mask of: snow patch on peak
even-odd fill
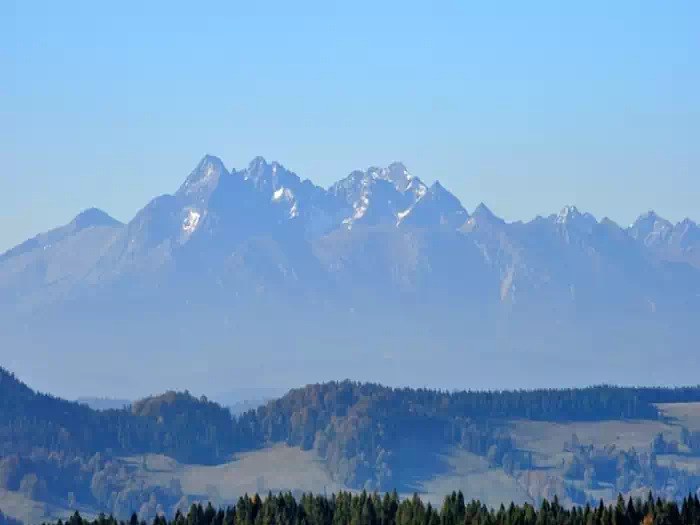
[[[200,171],[208,167],[212,166],[218,169],[224,169],[224,165],[222,160],[218,157],[210,154],[205,154],[203,158],[200,161],[195,169],[196,170]]]
[[[665,242],[674,229],[672,224],[658,215],[652,210],[650,210],[639,217],[628,229],[631,237],[641,242],[648,247],[659,245]]]
[[[588,213],[581,213],[576,206],[568,205],[563,208],[555,218],[557,224],[561,224],[570,225],[574,223],[589,227],[598,223],[594,216]]]
[[[197,228],[200,222],[201,217],[201,213],[195,210],[189,209],[187,214],[183,222],[182,229],[187,234],[192,234]]]
[[[400,212],[397,214],[398,222],[401,222],[404,218],[410,214],[413,209],[413,207],[411,207],[404,211]]]
[[[283,200],[288,201],[294,200],[294,196],[293,192],[289,189],[284,187],[279,187],[273,194],[272,201],[281,201]]]
[[[289,215],[290,218],[294,218],[298,216],[299,215],[297,203],[295,202],[290,210]]]
[[[370,204],[369,198],[365,193],[361,198],[354,206],[355,212],[353,216],[353,219],[357,220],[363,217],[368,209]]]
[[[576,207],[572,205],[567,205],[558,213],[557,218],[557,223],[564,223],[581,214]]]
[[[387,168],[376,168],[372,167],[368,171],[372,178],[385,180],[391,182],[400,193],[408,193],[410,188],[415,192],[423,185],[419,178],[412,175],[403,163],[399,162],[392,162]]]
[[[410,192],[414,193],[416,200],[419,200],[425,196],[428,190],[427,186],[421,182],[418,178],[411,176],[408,185],[406,186],[405,193],[409,193]]]

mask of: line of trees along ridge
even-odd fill
[[[396,492],[384,494],[363,492],[359,494],[341,493],[328,497],[305,494],[298,501],[291,494],[269,495],[263,500],[258,495],[241,497],[235,505],[217,510],[210,504],[205,507],[194,503],[186,514],[178,512],[171,521],[160,515],[152,520],[153,525],[700,525],[700,502],[696,496],[688,496],[680,503],[653,498],[650,492],[647,499],[625,500],[619,496],[615,505],[605,505],[565,508],[555,499],[551,502],[545,499],[537,508],[529,504],[502,506],[498,509],[491,509],[478,501],[466,502],[461,492],[448,495],[439,509],[425,503],[417,496],[400,500]],[[129,521],[121,521],[102,515],[91,521],[84,519],[76,512],[67,522],[59,521],[54,525],[147,525],[134,514]]]

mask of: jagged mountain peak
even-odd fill
[[[425,196],[421,196],[421,198],[429,199],[448,199],[454,203],[459,203],[459,199],[440,183],[437,179],[427,190],[425,193]],[[461,203],[459,205],[461,208]]]
[[[482,201],[475,209],[469,218],[459,230],[463,232],[472,232],[484,228],[489,231],[492,227],[499,228],[506,224],[505,220],[495,215]]]
[[[681,221],[678,225],[682,227],[696,227],[698,226],[696,222],[687,217]]]
[[[217,186],[222,176],[230,174],[220,158],[206,154],[189,175],[177,192],[175,196],[184,197],[203,204],[207,201]]]
[[[424,192],[424,196],[420,194],[419,198],[448,199],[453,202],[458,203],[461,208],[461,203],[459,203],[459,199],[443,185],[441,183],[438,179]]]
[[[293,185],[299,179],[280,164],[258,157],[241,170],[229,173],[219,158],[207,155],[198,163],[178,195],[155,198],[125,228],[92,228],[57,245],[57,235],[43,236],[0,259],[5,295],[0,301],[10,305],[25,296],[30,306],[73,294],[113,294],[119,299],[134,290],[156,298],[160,307],[194,294],[193,304],[230,304],[243,309],[249,298],[277,300],[279,294],[296,301],[297,292],[308,293],[316,304],[337,304],[343,309],[369,303],[382,293],[403,303],[403,292],[415,292],[416,301],[449,300],[448,306],[467,304],[477,307],[492,300],[495,306],[518,290],[518,308],[541,307],[551,312],[572,301],[571,286],[576,286],[576,301],[585,306],[614,304],[635,308],[649,296],[659,308],[669,311],[677,304],[700,304],[700,275],[690,268],[668,268],[657,274],[656,259],[700,265],[695,234],[683,234],[680,229],[654,252],[634,243],[627,234],[606,221],[583,231],[596,219],[569,205],[560,213],[525,224],[505,223],[482,203],[475,209],[472,222],[457,198],[437,180],[421,194],[413,191],[423,184],[400,163],[368,171],[355,171],[327,191],[304,182]],[[108,221],[99,211],[86,211],[76,223]],[[254,177],[271,184],[256,187]],[[396,182],[407,182],[403,194]],[[26,292],[36,290],[36,301]],[[26,256],[9,262],[18,253]],[[442,181],[450,175],[439,173]]]
[[[287,169],[280,163],[276,161],[268,162],[261,155],[253,159],[249,164],[247,169],[243,171],[243,175],[246,180],[251,181],[258,190],[270,193],[276,192],[282,188],[293,191],[301,184],[301,179],[293,172]]]
[[[222,167],[224,166],[223,162],[220,157],[207,153],[206,153],[200,161],[198,167],[204,166],[208,164],[216,164]]]
[[[585,243],[587,241],[582,241],[581,237],[586,237],[592,234],[598,223],[595,217],[591,214],[586,212],[582,212],[574,205],[567,205],[562,208],[558,214],[550,215],[547,220],[556,228],[568,245],[575,239]],[[539,218],[532,222],[539,222]]]
[[[651,226],[652,227],[656,225],[657,228],[664,227],[672,227],[671,223],[662,217],[657,214],[654,210],[649,210],[639,216],[636,220],[630,227],[631,228],[639,227],[645,225]]]
[[[268,165],[268,163],[266,159],[262,156],[259,155],[255,157],[249,162],[248,169],[249,171],[253,171],[257,169],[263,168]]]
[[[628,234],[638,242],[665,258],[672,260],[684,260],[700,268],[700,257],[696,254],[700,253],[700,228],[695,222],[688,218],[674,224],[658,215],[653,211],[649,211],[639,217],[627,230]]]
[[[331,189],[335,187],[339,184],[344,185],[361,183],[366,186],[370,186],[377,181],[388,181],[401,193],[414,192],[424,192],[426,188],[424,183],[416,176],[412,174],[402,162],[394,161],[386,167],[371,166],[364,170],[354,170],[346,177],[331,187]]]
[[[473,217],[495,217],[495,215],[488,207],[485,203],[481,202],[474,210],[472,214]]]
[[[400,192],[404,193],[415,178],[408,170],[402,162],[392,162],[386,169],[380,170],[382,177],[392,182]]]
[[[572,228],[589,234],[598,222],[592,214],[586,212],[582,212],[574,205],[567,205],[562,208],[558,214],[551,216],[555,223],[560,226],[567,229]]]
[[[219,157],[209,154],[205,154],[193,171],[206,176],[210,176],[216,171],[220,171],[224,172],[227,171],[223,162]]]
[[[590,214],[585,212],[583,213],[574,205],[565,205],[560,211],[557,216],[557,223],[566,223],[570,222],[574,220],[584,219],[589,220],[593,219],[595,222],[595,218]]]
[[[399,171],[407,175],[408,175],[408,171],[407,168],[403,162],[399,161],[394,161],[388,165],[387,169],[391,171]]]
[[[620,227],[615,221],[610,218],[606,216],[601,219],[600,224],[604,226],[609,227],[620,228]]]
[[[687,217],[677,225],[673,230],[672,236],[677,239],[682,250],[688,250],[697,252],[700,247],[700,228],[697,223]]]
[[[642,214],[639,216],[638,220],[647,220],[652,219],[656,220],[663,219],[652,209],[651,209],[646,212]]]
[[[398,214],[398,225],[407,226],[407,225],[427,228],[434,227],[459,227],[467,221],[469,216],[466,210],[462,205],[458,198],[442,186],[440,182],[436,181],[426,190],[417,195],[414,204],[406,210]]]
[[[344,189],[349,189],[359,184],[364,180],[371,177],[367,171],[358,170],[354,170],[347,175],[347,176],[336,182],[331,185],[327,190],[332,193],[337,193]]]
[[[71,221],[70,226],[72,226],[75,232],[91,227],[108,226],[118,226],[123,224],[99,208],[92,207],[85,210],[80,213]]]
[[[660,216],[653,210],[649,210],[638,218],[627,230],[631,237],[650,247],[664,242],[673,229],[673,225],[668,221]]]
[[[37,250],[45,250],[58,243],[74,235],[91,228],[99,228],[103,229],[116,228],[123,226],[121,222],[115,219],[102,210],[94,207],[82,211],[67,224],[37,235],[16,246],[11,248],[3,253],[0,252],[0,262]]]
[[[472,218],[478,221],[495,222],[504,223],[505,221],[501,218],[496,215],[482,202],[477,206],[472,214]]]

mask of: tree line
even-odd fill
[[[661,417],[655,403],[700,401],[700,387],[674,388],[631,388],[601,386],[579,389],[550,389],[526,391],[471,391],[451,392],[428,389],[391,388],[376,384],[343,381],[311,385],[290,391],[286,396],[234,418],[229,410],[203,397],[196,398],[188,393],[169,392],[146,399],[122,410],[95,411],[86,406],[34,391],[0,367],[0,487],[15,491],[23,484],[28,491],[46,494],[64,494],[68,476],[82,479],[81,488],[72,492],[91,498],[90,479],[95,474],[90,463],[98,453],[108,458],[152,453],[163,454],[184,463],[215,464],[227,461],[236,453],[253,450],[280,442],[316,452],[335,479],[354,489],[389,490],[397,486],[397,469],[419,459],[397,453],[400,440],[411,439],[433,447],[456,446],[487,458],[492,467],[502,466],[509,471],[528,468],[532,458],[515,448],[509,435],[499,423],[507,419],[554,421],[651,420]]]
[[[0,525],[22,525],[22,522],[19,521],[7,516],[3,513],[1,509],[0,510]]]
[[[564,508],[555,497],[551,502],[545,499],[536,507],[530,504],[502,506],[497,509],[490,508],[478,501],[466,502],[462,492],[454,492],[446,497],[440,508],[425,503],[416,494],[411,498],[400,499],[396,492],[383,494],[363,492],[359,494],[342,493],[325,496],[306,494],[297,500],[290,493],[275,495],[270,494],[263,500],[258,495],[241,497],[235,505],[217,510],[209,503],[205,508],[200,504],[193,504],[187,513],[178,513],[170,520],[161,515],[153,518],[152,525],[700,525],[700,502],[696,495],[690,495],[679,502],[654,499],[650,492],[646,499],[624,499],[620,495],[615,504],[605,505],[602,500],[597,506],[587,505]],[[65,522],[60,520],[53,525],[148,525],[134,514],[129,521],[118,521],[102,514],[93,520],[83,519],[78,512]]]

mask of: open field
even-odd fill
[[[575,433],[582,444],[593,444],[596,448],[614,444],[617,448],[628,449],[633,447],[639,450],[648,448],[651,441],[658,433],[663,433],[665,438],[669,440],[680,440],[680,428],[657,421],[615,421],[592,423],[570,423],[562,424],[558,423],[523,421],[515,421],[510,424],[518,447],[526,450],[530,450],[546,463],[546,458],[553,458],[562,451],[566,442],[571,440]]]
[[[454,491],[461,490],[467,500],[478,499],[490,506],[498,506],[501,502],[532,503],[532,499],[515,478],[506,475],[501,469],[489,469],[487,461],[483,458],[458,449],[454,449],[441,456],[448,466],[447,471],[437,476],[425,480],[416,484],[416,490],[425,501],[429,501],[435,505],[441,505],[445,495]]]
[[[182,465],[169,458],[162,456],[147,456],[146,471],[140,471],[139,475],[147,485],[156,485],[167,486],[172,479],[179,479],[185,494],[210,500],[213,494],[220,499],[219,503],[232,503],[245,494],[285,491],[301,491],[318,493],[329,492],[336,492],[344,487],[335,483],[325,469],[321,461],[315,458],[312,452],[280,445],[271,448],[239,455],[232,462],[217,466]],[[132,464],[141,464],[142,458],[127,458]]]
[[[5,515],[21,520],[26,524],[41,523],[51,519],[62,518],[64,519],[68,517],[74,512],[69,509],[61,508],[41,502],[34,501],[28,498],[21,493],[0,489],[0,507]],[[89,517],[91,514],[90,509],[79,508],[81,513]]]
[[[696,423],[700,429],[700,404],[662,405],[666,421],[612,421],[592,423],[559,423],[516,420],[502,423],[511,433],[518,448],[533,453],[534,469],[511,477],[500,469],[489,468],[486,459],[456,448],[451,448],[439,451],[423,450],[425,461],[401,473],[405,497],[415,491],[434,504],[441,504],[445,493],[461,489],[467,499],[480,499],[490,505],[498,505],[503,502],[534,502],[548,486],[561,486],[561,464],[571,458],[571,453],[563,451],[575,433],[581,443],[601,448],[613,445],[618,449],[645,451],[657,434],[662,433],[667,441],[680,440],[681,425],[686,425],[692,430]],[[294,490],[298,491],[331,492],[347,488],[333,481],[321,462],[312,453],[284,446],[276,447],[240,455],[233,462],[214,467],[182,465],[161,456],[148,456],[147,472],[143,473],[145,483],[165,485],[173,478],[179,479],[186,494],[207,499],[213,494],[223,502],[231,502],[244,493]],[[692,474],[700,473],[700,458],[668,455],[659,457],[659,466],[672,464]],[[617,493],[613,487],[602,486],[590,492],[592,498],[614,499]],[[140,462],[143,458],[131,458],[132,463]]]
[[[673,404],[660,404],[656,406],[662,411],[663,415],[675,423],[685,426],[689,431],[700,431],[700,403],[677,403]]]
[[[659,421],[611,421],[592,423],[561,423],[515,420],[493,422],[508,430],[517,448],[533,455],[533,469],[518,471],[509,476],[502,468],[489,468],[487,459],[453,447],[437,449],[407,440],[401,447],[401,452],[415,459],[395,471],[394,478],[400,481],[403,497],[417,492],[427,501],[440,505],[446,494],[460,489],[467,499],[479,499],[492,507],[505,503],[536,503],[540,497],[570,487],[584,488],[580,481],[566,481],[563,475],[567,463],[571,461],[573,454],[565,449],[574,434],[582,446],[592,445],[599,450],[614,445],[616,450],[645,452],[659,433],[668,441],[679,441],[682,426],[692,431],[700,431],[700,403],[681,403],[659,406],[665,418]],[[177,479],[188,500],[210,501],[218,505],[232,504],[243,494],[291,491],[297,495],[302,492],[330,493],[349,489],[333,480],[323,461],[312,452],[281,445],[238,455],[230,462],[216,466],[186,465],[164,456],[153,455],[124,458],[137,483],[143,483],[143,487],[167,486]],[[33,523],[66,516],[74,511],[31,500],[19,492],[0,491],[0,507],[8,515]],[[700,457],[691,456],[682,445],[678,454],[658,455],[658,466],[670,466],[700,477]],[[586,498],[614,499],[617,494],[614,485],[602,483],[593,489],[586,489]],[[95,509],[79,508],[82,514],[96,513]],[[642,494],[646,489],[634,488],[633,494]]]

